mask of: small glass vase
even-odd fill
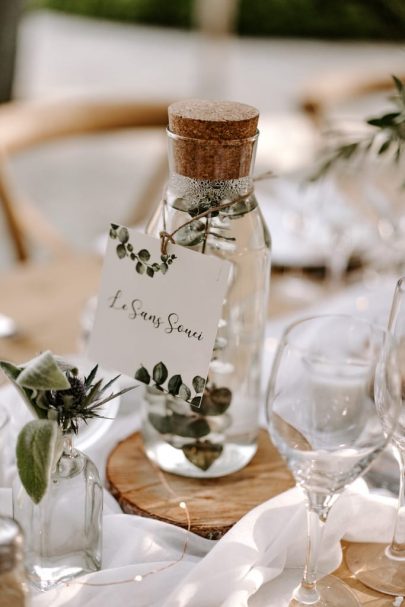
[[[102,534],[102,506],[103,502],[102,487],[96,466],[85,454],[73,448],[72,435],[66,435],[62,454],[51,477],[47,491],[38,505],[33,502],[19,482],[13,491],[14,518],[20,523],[25,535],[26,568],[29,581],[40,590],[46,590],[61,582],[66,581],[73,577],[99,570],[101,566]]]

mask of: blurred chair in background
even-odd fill
[[[17,28],[24,0],[0,0],[0,63],[1,67],[0,74],[0,102],[5,102],[10,100],[12,96],[12,91],[17,41]]]
[[[301,94],[298,104],[300,109],[319,127],[324,125],[342,105],[360,100],[364,103],[366,97],[381,93],[394,92],[393,78],[385,71],[384,74],[373,72],[367,73],[351,72],[346,70],[345,72],[323,74],[306,85],[305,89]],[[396,74],[400,80],[405,81],[405,71],[401,74]],[[381,102],[378,107],[381,108]]]
[[[30,241],[43,247],[54,256],[63,256],[72,253],[72,249],[65,239],[43,214],[30,201],[21,199],[13,182],[8,166],[9,157],[17,152],[28,149],[52,139],[58,139],[86,133],[93,133],[130,128],[165,127],[167,123],[167,103],[67,101],[63,102],[31,102],[11,103],[0,106],[0,206],[4,215],[17,260],[26,261],[30,259]],[[145,184],[139,203],[131,211],[126,223],[131,225],[146,218],[150,211],[151,203],[158,201],[166,175],[166,156],[157,158],[152,178]]]

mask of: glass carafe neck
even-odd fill
[[[169,163],[169,177],[166,193],[167,203],[179,210],[196,210],[201,206],[205,208],[216,206],[225,201],[236,199],[253,191],[253,172],[258,135],[245,139],[233,141],[219,141],[197,140],[178,136],[168,131]],[[183,201],[183,209],[179,198]]]

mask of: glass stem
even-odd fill
[[[306,560],[303,576],[301,583],[294,592],[294,599],[301,605],[314,605],[319,601],[320,595],[317,589],[316,584],[318,577],[318,563],[324,528],[331,505],[333,497],[321,494],[307,493],[307,506],[308,538]]]
[[[405,451],[395,444],[394,449],[397,461],[398,461],[400,470],[400,483],[398,503],[395,525],[393,538],[389,550],[390,555],[396,558],[405,559]]]

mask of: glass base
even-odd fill
[[[208,470],[204,470],[200,469],[187,460],[181,450],[173,447],[167,443],[160,440],[155,442],[149,441],[145,443],[145,449],[148,457],[160,467],[164,471],[183,476],[194,478],[215,478],[224,476],[233,473],[242,469],[251,461],[257,450],[257,443],[242,445],[234,443],[229,443],[225,445],[220,457],[212,464]]]
[[[331,575],[328,575],[321,579],[316,585],[318,597],[316,598],[311,597],[311,592],[307,593],[299,586],[294,592],[294,597],[289,604],[289,607],[305,607],[309,605],[313,607],[361,607],[360,603],[347,585],[337,578]]]
[[[27,576],[30,584],[42,591],[48,590],[62,582],[66,582],[73,578],[100,570],[101,566],[101,562],[95,562],[93,558],[85,553],[80,552],[72,554],[66,555],[60,558],[54,557],[51,559],[42,559],[28,564]]]
[[[386,544],[370,543],[356,543],[349,546],[345,556],[347,565],[351,572],[366,586],[383,593],[395,596],[401,596],[405,595],[405,558],[390,557],[389,548]]]

